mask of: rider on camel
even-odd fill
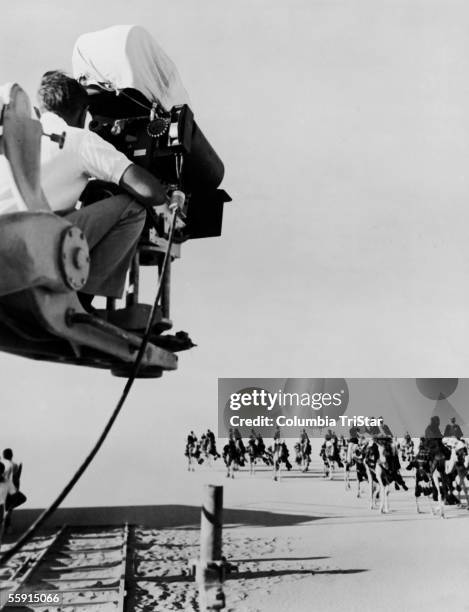
[[[311,445],[309,437],[305,429],[303,429],[300,435],[300,445],[304,454],[309,455],[311,454]]]
[[[246,451],[242,437],[240,432],[238,428],[235,428],[233,432],[233,436],[235,441],[236,442],[239,449],[240,453],[244,454]]]
[[[264,453],[265,451],[265,444],[262,436],[259,432],[256,434],[256,438],[258,450],[260,453]]]
[[[445,437],[454,437],[459,440],[463,437],[463,433],[461,427],[456,422],[456,418],[452,417],[447,425],[445,429],[444,436]]]

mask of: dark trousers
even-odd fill
[[[122,296],[125,284],[126,275],[144,225],[146,214],[145,209],[128,195],[117,195],[106,199],[67,214],[65,218],[82,230],[87,240],[90,251],[90,270],[89,277],[82,291],[89,294],[118,298]]]

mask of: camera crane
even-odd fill
[[[116,376],[128,376],[132,369],[152,307],[139,301],[139,275],[141,266],[154,266],[158,270],[159,298],[153,309],[153,335],[142,356],[137,377],[159,377],[163,372],[177,369],[177,352],[194,346],[186,332],[162,333],[171,330],[170,307],[170,263],[180,256],[181,244],[189,239],[220,235],[224,202],[231,200],[226,192],[217,188],[223,177],[223,165],[199,129],[188,106],[184,105],[163,113],[137,92],[116,94],[108,91],[90,90],[92,129],[111,142],[134,162],[144,166],[171,187],[172,209],[184,218],[184,229],[171,228],[170,220],[149,207],[147,216],[148,220],[130,270],[124,308],[117,309],[114,300],[109,300],[98,316],[85,312],[76,295],[86,282],[89,270],[89,252],[83,233],[64,218],[48,212],[40,184],[40,141],[43,134],[40,122],[31,118],[31,109],[27,94],[17,85],[12,85],[1,119],[0,159],[10,176],[10,187],[21,211],[2,215],[0,219],[0,260],[2,264],[0,283],[0,350],[34,359],[108,369]],[[86,206],[114,192],[117,187],[91,180],[81,199]],[[48,135],[61,146],[64,136]],[[147,115],[142,115],[142,105],[148,109]]]
[[[105,314],[134,325],[136,332],[130,332],[107,320],[84,311],[75,293],[85,285],[89,270],[89,250],[82,232],[63,218],[49,212],[40,184],[40,140],[45,135],[63,145],[63,136],[43,134],[40,122],[31,118],[31,109],[28,97],[18,85],[12,85],[0,119],[0,162],[9,177],[10,188],[20,211],[0,215],[0,259],[3,274],[0,278],[0,350],[35,359],[110,369],[113,374],[127,377],[122,393],[109,418],[91,450],[55,499],[26,530],[16,543],[0,556],[1,566],[28,543],[69,494],[101,448],[121,410],[137,377],[159,377],[164,370],[174,370],[178,366],[175,352],[194,346],[184,332],[173,335],[161,333],[154,343],[148,341],[156,325],[163,332],[172,328],[169,317],[170,261],[179,255],[180,243],[190,238],[220,235],[224,201],[230,201],[229,196],[217,187],[223,176],[223,166],[194,122],[187,106],[174,109],[156,126],[157,116],[153,107],[145,123],[127,121],[151,139],[147,155],[133,154],[145,158],[145,164],[159,175],[173,172],[171,183],[179,188],[189,186],[190,193],[175,189],[171,193],[170,219],[161,219],[150,209],[150,220],[130,272],[131,287],[126,296],[126,307],[118,310],[112,300],[108,301]],[[140,265],[157,265],[159,274],[155,299],[152,307],[138,302],[138,277]],[[184,163],[198,177],[209,176],[212,183],[197,190],[197,180],[183,174]],[[104,185],[92,185],[90,192],[83,197],[85,203],[103,195]],[[161,138],[167,145],[163,165],[151,165],[162,151]],[[177,237],[176,220],[179,213],[185,218],[185,229]],[[117,129],[113,120],[110,135],[120,137],[126,130]],[[130,142],[141,147],[139,137],[131,134]],[[218,175],[206,171],[218,167]],[[207,208],[201,207],[205,198]]]

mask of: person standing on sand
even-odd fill
[[[16,463],[13,459],[13,451],[9,448],[5,448],[2,454],[3,456],[2,462],[5,464],[5,475],[11,479],[16,488],[19,488],[20,484],[20,480],[22,469],[22,463]]]
[[[16,493],[16,489],[17,490],[12,481],[6,474],[6,470],[4,462],[0,462],[0,545],[2,540],[6,525],[8,514],[6,506],[6,502],[8,495],[12,495]]]

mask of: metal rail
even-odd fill
[[[52,550],[65,530],[65,525],[56,532],[51,541],[40,553],[37,557],[29,557],[21,567],[15,574],[15,581],[16,583],[14,592],[16,592],[26,583],[30,576],[36,569],[42,561]],[[21,570],[25,570],[23,574]]]
[[[64,527],[57,531],[52,540],[36,557],[27,559],[9,580],[14,582],[10,594],[41,593],[59,594],[61,600],[59,607],[63,609],[86,606],[87,610],[95,610],[99,612],[105,608],[123,612],[125,608],[126,584],[126,572],[128,553],[129,528],[126,523],[123,527]],[[27,603],[25,607],[11,606],[6,602],[0,609],[5,612],[18,612],[29,609]],[[93,555],[100,555],[100,560],[94,560]],[[102,547],[99,542],[100,539],[105,541]],[[92,539],[95,546],[87,544]]]
[[[52,540],[43,547],[36,550],[24,549],[22,553],[29,553],[24,560],[16,569],[13,566],[12,573],[8,576],[2,575],[0,578],[0,610],[6,609],[6,600],[9,594],[14,594],[19,592],[30,576],[38,566],[42,560],[54,547],[66,527],[62,527],[51,535]],[[9,586],[1,588],[3,580],[7,582]],[[9,565],[14,565],[14,556]],[[8,564],[5,569],[9,570]]]

